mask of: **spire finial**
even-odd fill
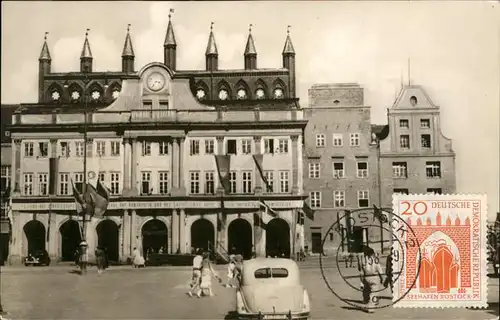
[[[174,14],[174,9],[172,8],[170,8],[169,11],[169,15],[168,16],[170,22],[173,12]]]
[[[44,38],[45,42],[47,39],[47,35],[48,37],[49,32],[45,32]]]
[[[291,25],[288,25],[287,28],[287,33],[289,36],[290,32]]]
[[[131,25],[130,22],[127,26],[127,33],[130,33],[130,29]]]
[[[252,31],[253,24],[249,24],[249,33],[253,32]]]
[[[86,30],[85,37],[88,38],[88,35],[90,30],[88,27]]]
[[[214,22],[211,22],[210,30],[212,33],[213,30]]]

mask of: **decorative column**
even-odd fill
[[[128,196],[131,190],[131,173],[133,161],[132,156],[132,148],[131,144],[132,142],[130,138],[124,138],[123,141],[123,147],[124,151],[123,160],[123,180],[124,182],[122,195],[124,196]]]
[[[180,253],[183,254],[187,253],[186,248],[186,221],[185,209],[180,209],[179,212],[179,237]]]
[[[131,160],[130,173],[130,185],[131,195],[138,195],[137,180],[137,172],[138,162],[140,151],[140,142],[135,139],[132,139],[131,144]]]
[[[255,236],[255,243],[254,245],[257,257],[265,257],[266,255],[266,229],[262,226],[259,224],[263,222],[261,220],[258,225],[254,230]],[[263,212],[260,208],[258,214],[262,219]]]
[[[11,164],[11,186],[12,186],[15,193],[20,193],[21,187],[20,183],[21,183],[20,177],[21,175],[21,146],[22,140],[20,139],[14,139],[14,145],[13,160]]]
[[[49,225],[47,232],[49,232],[47,244],[47,249],[50,257],[52,261],[56,261],[58,255],[57,238],[58,234],[58,230],[56,222],[56,218],[57,216],[56,212],[52,212],[52,213],[48,218],[48,227]]]
[[[263,191],[263,181],[258,168],[254,160],[254,174],[256,178],[255,181],[255,194],[261,194]],[[255,151],[255,155],[259,155],[262,153],[261,148],[261,136],[254,136],[253,139],[254,139]]]
[[[125,209],[124,211],[123,209],[123,215],[121,229],[122,236],[121,249],[122,247],[121,254],[121,258],[122,262],[126,262],[129,255],[130,257],[132,249],[131,247],[132,245],[130,241],[131,240],[130,231],[130,226],[129,211]]]
[[[172,254],[178,254],[180,253],[179,240],[179,228],[180,230],[179,223],[179,217],[177,209],[173,209],[172,212],[171,236],[171,246]]]
[[[13,265],[21,263],[22,239],[22,229],[23,227],[20,220],[21,216],[20,212],[16,211],[12,211],[13,222],[12,223],[12,241],[10,245],[9,251],[9,264]]]
[[[184,177],[184,166],[183,161],[184,153],[185,147],[184,149],[185,141],[185,137],[181,137],[177,139],[177,143],[179,144],[178,168],[179,168],[178,174],[179,178],[179,193],[180,195],[184,195],[186,194]]]
[[[130,221],[130,245],[132,248],[137,246],[141,244],[140,241],[138,243],[137,234],[136,236],[137,224],[136,210],[131,210]],[[143,253],[142,246],[137,248],[142,255]]]
[[[56,223],[57,213],[51,208],[50,208],[47,221],[48,229],[49,234],[47,238],[46,247],[50,257],[54,262],[57,258],[58,253],[57,248],[57,228]],[[57,185],[58,173],[56,168],[55,172],[51,176],[50,172],[50,168],[49,170],[49,186],[49,197],[55,196],[57,193]],[[50,139],[50,158],[56,159],[57,162],[58,153],[57,155],[57,139]],[[52,193],[50,191],[54,192]]]
[[[176,138],[172,143],[173,148],[171,159],[172,168],[171,172],[172,178],[172,193],[176,192],[179,187],[179,155],[178,157],[179,151],[179,146]]]
[[[291,136],[292,144],[292,149],[291,147],[292,153],[292,194],[296,194],[295,195],[299,193],[299,177],[298,173],[299,173],[298,163],[299,159],[298,156],[299,152],[298,140],[299,136],[297,135],[293,135]]]

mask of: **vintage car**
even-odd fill
[[[49,266],[51,261],[48,252],[45,250],[39,250],[31,254],[30,252],[26,258],[25,256],[24,262],[25,266],[31,266],[29,265],[36,266]]]
[[[256,258],[244,262],[239,287],[236,291],[236,307],[235,318],[240,319],[304,319],[309,319],[310,311],[310,302],[307,290],[301,285],[300,280],[299,268],[293,260],[281,258]]]

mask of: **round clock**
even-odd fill
[[[265,97],[265,93],[263,89],[260,88],[256,90],[256,95],[258,99],[263,99]]]
[[[150,90],[155,91],[159,91],[163,89],[165,85],[166,81],[164,75],[158,72],[153,72],[155,73],[150,74],[148,78],[147,79],[147,85]]]
[[[237,92],[238,99],[245,99],[247,95],[245,90],[243,89],[239,89]]]
[[[200,100],[204,98],[205,96],[205,91],[202,89],[198,89],[196,94],[198,99],[200,99]]]
[[[283,96],[283,90],[279,88],[277,88],[274,90],[274,94],[275,98],[282,98]]]
[[[226,100],[228,97],[228,91],[224,89],[221,89],[219,92],[219,99],[222,100]]]

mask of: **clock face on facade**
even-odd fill
[[[222,100],[226,100],[228,97],[228,91],[224,89],[221,89],[219,92],[219,99]]]
[[[256,90],[256,95],[258,99],[263,99],[265,96],[264,90],[260,88]]]
[[[206,95],[204,90],[202,89],[198,89],[196,94],[197,98],[201,100],[201,99],[205,98],[205,94]]]
[[[52,94],[52,98],[55,102],[56,101],[60,99],[60,95],[58,91],[54,91]]]
[[[92,95],[92,99],[94,100],[98,100],[100,97],[100,92],[98,91],[93,91],[91,97]]]
[[[237,92],[238,99],[245,99],[247,96],[247,94],[245,90],[243,89],[239,89]]]
[[[147,84],[148,88],[152,91],[158,91],[162,90],[165,86],[166,81],[165,76],[158,72],[153,72],[155,73],[150,74],[147,79]]]
[[[282,98],[283,96],[283,90],[279,88],[276,88],[274,91],[274,97],[277,98]]]
[[[80,97],[80,93],[77,91],[73,91],[71,94],[71,98],[74,100],[78,100]]]
[[[120,93],[118,90],[114,90],[112,93],[112,95],[113,99],[117,99]]]

